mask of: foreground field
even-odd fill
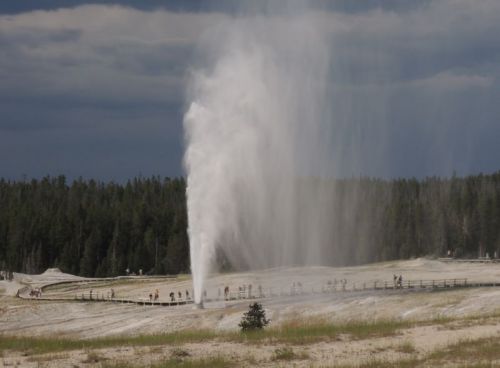
[[[21,300],[8,295],[6,284],[0,286],[0,333],[0,366],[52,367],[85,366],[120,367],[169,366],[199,367],[282,366],[313,367],[462,366],[490,366],[500,362],[500,290],[493,288],[460,289],[443,291],[377,291],[343,292],[285,296],[260,299],[272,321],[269,328],[259,333],[241,334],[236,326],[248,305],[248,300],[208,303],[205,310],[194,310],[192,306],[164,307],[128,305],[108,303],[39,301]],[[320,288],[324,280],[344,278],[357,283],[390,280],[394,274],[402,274],[406,279],[467,278],[473,281],[496,281],[500,279],[500,266],[493,264],[478,265],[448,264],[427,260],[415,260],[346,268],[312,268],[277,270],[257,273],[218,275],[210,280],[213,295],[221,285],[230,285],[232,289],[243,283],[262,283],[264,288],[284,289],[297,280],[306,288]],[[153,288],[161,288],[160,292],[165,295],[170,290],[180,290],[190,286],[188,278],[165,280],[114,280],[84,283],[80,285],[48,287],[43,295],[56,296],[93,289],[106,291],[111,285],[122,295],[143,295]],[[44,276],[29,276],[33,284],[44,285]],[[17,279],[19,283],[26,284],[26,280]],[[62,273],[57,280],[66,278]]]
[[[351,322],[344,324],[332,324],[317,320],[289,322],[262,332],[246,334],[235,332],[217,332],[202,330],[186,330],[178,333],[127,337],[113,337],[83,340],[79,339],[8,337],[0,337],[0,348],[4,366],[51,367],[86,366],[119,367],[236,367],[257,365],[266,367],[291,365],[299,367],[393,367],[464,366],[485,367],[500,362],[499,315],[413,322],[404,321]]]

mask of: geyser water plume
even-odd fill
[[[205,276],[212,270],[216,258],[221,254],[237,267],[248,269],[297,264],[320,264],[332,256],[331,196],[323,195],[326,187],[319,178],[328,170],[325,159],[330,137],[328,128],[331,115],[328,88],[330,50],[325,33],[316,27],[317,18],[308,14],[283,17],[253,17],[233,19],[207,35],[202,46],[202,51],[210,65],[193,72],[190,93],[190,105],[184,120],[186,139],[185,165],[187,170],[187,196],[191,265],[193,277],[195,302],[201,303]]]

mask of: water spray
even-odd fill
[[[324,125],[328,120],[330,104],[325,99],[329,60],[328,45],[324,36],[315,26],[316,19],[304,13],[288,19],[281,18],[253,17],[238,19],[220,26],[225,32],[214,31],[213,37],[207,36],[203,46],[210,57],[206,67],[192,73],[190,106],[184,118],[186,137],[187,202],[191,265],[193,277],[195,304],[202,306],[204,282],[214,263],[218,251],[222,252],[234,266],[254,269],[295,264],[319,264],[331,251],[330,203],[325,198],[322,187],[317,185],[312,191],[303,178],[320,174],[322,149],[327,145]]]

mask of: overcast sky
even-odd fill
[[[0,177],[18,179],[63,174],[71,178],[79,177],[123,181],[138,175],[182,176],[183,137],[182,118],[186,108],[185,93],[188,72],[205,61],[198,58],[197,46],[206,31],[231,18],[266,14],[271,17],[297,10],[298,2],[262,1],[229,1],[60,1],[30,0],[0,2]],[[312,2],[312,9],[330,34],[332,45],[331,88],[338,119],[345,121],[340,137],[349,141],[360,151],[355,169],[344,168],[343,175],[367,175],[383,177],[445,175],[498,171],[500,163],[500,0],[376,1],[342,1]]]

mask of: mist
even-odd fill
[[[188,176],[187,190],[191,265],[194,278],[195,296],[199,300],[204,278],[211,269],[218,251],[238,268],[256,269],[293,264],[319,264],[331,249],[328,245],[331,234],[328,219],[333,216],[331,202],[327,200],[322,185],[312,188],[305,184],[310,178],[330,175],[335,165],[325,158],[333,142],[329,133],[332,113],[329,101],[330,47],[325,33],[315,25],[316,18],[312,14],[298,15],[283,17],[255,17],[235,19],[213,31],[207,42],[208,52],[216,55],[213,65],[193,73],[192,102],[185,117],[186,136],[188,144],[185,159]]]
[[[299,7],[258,15],[241,15],[228,18],[206,31],[201,38],[189,80],[184,124],[186,140],[185,166],[188,178],[187,196],[191,262],[197,300],[200,301],[204,278],[226,259],[237,269],[257,269],[288,265],[344,264],[369,258],[376,251],[370,247],[370,239],[379,224],[377,216],[360,216],[358,209],[364,200],[357,187],[339,188],[337,179],[363,176],[390,177],[418,172],[451,174],[458,162],[473,162],[473,154],[467,151],[469,141],[476,136],[457,115],[467,107],[475,111],[481,106],[481,98],[493,84],[491,77],[470,74],[458,66],[448,65],[436,68],[437,57],[446,55],[448,49],[460,50],[444,26],[453,27],[466,4],[454,8],[452,3],[432,3],[433,13],[427,6],[404,15],[376,10],[361,14],[343,15]],[[492,125],[487,113],[477,115],[476,124]],[[466,104],[457,104],[455,99],[465,93],[473,94]],[[432,50],[432,57],[421,49],[424,45]],[[431,43],[425,41],[430,33],[436,36]],[[436,22],[436,14],[442,14],[441,23]],[[390,195],[380,192],[381,201]],[[416,66],[411,70],[405,70],[409,63]],[[485,15],[475,9],[477,17]],[[418,57],[420,50],[426,58]]]

